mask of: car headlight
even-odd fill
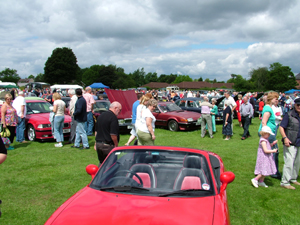
[[[39,128],[47,128],[51,127],[51,124],[40,124],[36,127]]]
[[[193,122],[194,121],[193,118],[188,118],[187,121],[189,122]]]
[[[124,119],[120,119],[119,121],[118,119],[119,125],[121,125],[125,123],[125,120]]]
[[[184,118],[179,118],[179,122],[187,122],[188,120]]]

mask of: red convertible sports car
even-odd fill
[[[44,140],[48,139],[52,139],[54,138],[52,134],[51,128],[51,124],[49,120],[50,113],[51,111],[49,107],[53,106],[49,103],[43,100],[34,100],[25,98],[26,101],[27,113],[25,120],[26,129],[25,131],[27,138],[31,141],[33,141],[37,139]],[[70,133],[70,124],[72,120],[70,116],[66,115],[65,115],[63,132],[64,134],[64,138],[69,137]]]
[[[168,102],[159,102],[157,107],[153,113],[153,114],[156,118],[156,121],[155,126],[159,126],[166,127],[170,130],[173,131],[177,131],[178,129],[183,130],[194,129],[200,127],[201,121],[201,115],[200,113],[182,110],[179,106],[174,103]]]
[[[87,165],[86,170],[92,177],[91,183],[74,195],[58,208],[45,224],[50,225],[65,224],[63,225],[102,224],[110,225],[114,224],[131,225],[135,224],[160,225],[169,224],[173,225],[186,224],[190,225],[199,224],[230,224],[226,190],[227,185],[234,180],[235,176],[232,172],[224,172],[224,166],[220,157],[214,153],[201,150],[176,147],[154,146],[127,146],[115,148],[108,156],[99,169],[94,165]]]

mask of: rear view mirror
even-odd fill
[[[91,174],[92,180],[94,178],[98,170],[98,167],[95,165],[91,164],[86,167],[86,171],[90,176]]]
[[[222,182],[222,186],[221,187],[220,192],[222,192],[226,189],[227,185],[228,184],[234,181],[235,177],[234,173],[229,171],[227,172],[222,173],[220,177],[220,181]]]

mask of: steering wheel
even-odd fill
[[[117,172],[116,171],[115,175],[119,173],[124,172],[132,174],[137,177],[140,182],[140,184],[143,188],[143,182],[141,178],[136,172],[129,170],[121,170]],[[131,177],[127,177],[127,178],[131,178],[129,179],[135,180]]]

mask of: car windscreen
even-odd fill
[[[156,196],[168,196],[185,197],[206,196],[214,194],[211,176],[206,158],[200,154],[180,151],[152,150],[147,149],[143,150],[122,150],[114,152],[108,157],[93,180],[90,186],[92,188],[103,191],[120,192],[125,193]]]
[[[160,109],[164,112],[180,111],[182,111],[182,110],[179,106],[174,103],[169,103],[171,104],[165,104],[159,105]]]
[[[50,110],[51,104],[47,102],[29,102],[27,103],[26,104],[27,110],[27,114],[31,114],[46,113],[52,112],[52,110]]]
[[[108,111],[110,106],[110,102],[107,101],[99,102],[96,101],[93,107],[94,112],[101,112]]]

